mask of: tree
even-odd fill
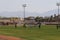
[[[49,22],[49,17],[44,17],[43,20],[44,18],[44,22]]]
[[[43,17],[41,17],[37,16],[35,19],[36,22],[42,22],[43,21]]]

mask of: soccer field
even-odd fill
[[[14,28],[14,26],[0,26],[0,35],[2,35],[13,36],[27,40],[60,40],[60,28],[57,30],[55,25],[42,25],[40,29],[38,27],[34,27],[30,28],[30,27],[25,28],[21,27]]]

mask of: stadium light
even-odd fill
[[[27,7],[26,4],[21,5],[23,6],[24,12],[23,10],[24,16],[24,22],[23,27],[26,27],[25,22],[25,8]]]

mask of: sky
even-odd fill
[[[57,9],[56,3],[59,2],[60,2],[59,0],[0,0],[0,12],[6,12],[4,11],[12,12],[19,11],[23,11],[23,9],[22,5],[26,3],[27,4],[26,11],[27,12],[34,12],[39,13],[48,12],[46,11]]]

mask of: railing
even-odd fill
[[[44,24],[49,25],[56,25],[60,24],[60,22],[43,22]]]

